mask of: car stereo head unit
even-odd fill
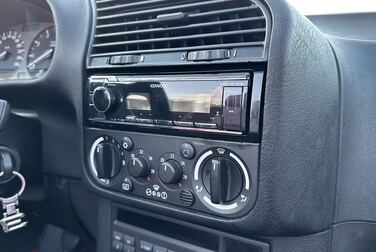
[[[89,77],[88,117],[91,122],[114,124],[133,125],[147,127],[165,128],[213,132],[243,135],[250,131],[251,119],[251,102],[252,98],[251,94],[255,73],[229,73],[227,74],[195,75],[173,75],[127,76],[93,76]],[[260,103],[261,87],[257,88],[260,94],[253,105],[259,109]],[[256,124],[259,125],[259,111],[256,111]],[[261,79],[259,85],[262,85],[262,75]]]

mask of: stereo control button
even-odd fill
[[[136,117],[134,116],[126,116],[125,120],[126,118],[126,122],[132,122],[132,123],[136,122]]]
[[[147,124],[153,124],[153,120],[151,119],[136,118],[136,122],[138,123]]]
[[[112,90],[106,87],[101,86],[94,89],[93,94],[93,104],[95,109],[99,112],[104,113],[110,110],[115,105],[116,99],[115,95]]]
[[[156,124],[164,126],[173,126],[173,122],[169,120],[154,120],[155,124]]]
[[[223,94],[223,126],[225,130],[241,131],[242,123],[241,125],[242,116],[242,112],[243,88],[241,87],[224,87]]]
[[[174,125],[181,127],[189,127],[193,128],[194,127],[194,123],[192,122],[178,121],[174,121]]]
[[[183,143],[180,147],[180,149],[179,150],[182,157],[189,160],[194,158],[195,154],[195,148],[189,143]]]
[[[218,124],[212,123],[195,123],[195,126],[198,128],[212,129],[216,129],[218,128],[217,125]]]

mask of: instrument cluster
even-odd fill
[[[56,43],[56,33],[54,24],[50,23],[26,23],[28,24],[16,25],[0,31],[0,80],[12,80],[33,79],[42,77],[47,71],[51,63],[55,49]]]

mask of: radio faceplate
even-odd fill
[[[202,75],[168,75],[132,76],[100,76],[94,75],[89,78],[87,111],[88,118],[91,123],[114,125],[133,126],[151,129],[162,128],[166,129],[236,135],[259,134],[260,104],[263,76],[263,72],[237,73]]]

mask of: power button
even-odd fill
[[[195,149],[192,144],[188,143],[184,143],[180,146],[180,150],[179,150],[182,157],[186,159],[193,159],[195,155]]]

